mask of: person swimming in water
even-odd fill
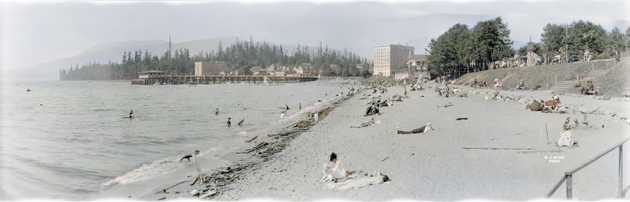
[[[199,150],[195,150],[193,154],[187,154],[182,157],[179,161],[182,162],[180,161],[187,160],[189,162],[191,162],[191,158],[193,158],[193,162],[195,159],[192,157],[195,157],[200,153]]]

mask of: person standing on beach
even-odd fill
[[[191,186],[197,184],[199,184],[196,186],[200,186],[202,184],[203,184],[202,174],[199,163],[198,157],[200,153],[200,151],[199,150],[195,150],[192,156],[192,161],[195,167],[196,173],[196,178],[195,176],[191,184]],[[201,183],[196,183],[199,182]]]
[[[231,126],[231,117],[228,117],[227,122],[227,127],[230,128]]]
[[[405,85],[404,87],[404,93],[403,91],[404,97],[407,97],[407,90]]]
[[[198,160],[198,156],[200,153],[200,151],[199,150],[195,150],[194,153],[193,158],[193,162],[195,166],[197,173],[198,177],[201,173],[201,171],[200,166]]]
[[[219,108],[216,108],[215,111],[215,116],[218,116],[219,114]]]
[[[134,118],[133,115],[134,117],[133,113],[134,114],[133,110],[130,110],[128,117],[130,119]]]

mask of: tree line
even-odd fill
[[[432,39],[427,49],[429,69],[433,75],[448,75],[455,77],[468,72],[488,69],[490,63],[506,58],[512,57],[516,54],[524,57],[529,49],[542,57],[544,63],[551,63],[555,58],[562,57],[564,62],[575,62],[581,60],[587,51],[596,59],[611,58],[619,55],[630,46],[630,27],[623,33],[616,27],[608,33],[602,26],[586,21],[576,21],[566,25],[554,24],[546,24],[541,35],[541,42],[531,42],[524,46],[516,49],[512,49],[512,42],[510,38],[510,31],[507,24],[499,17],[493,19],[479,22],[471,28],[464,24],[456,24],[436,38]]]
[[[220,43],[216,50],[203,51],[194,55],[190,53],[189,49],[177,49],[173,51],[166,51],[160,56],[154,55],[148,51],[137,50],[130,52],[124,52],[120,63],[114,63],[110,62],[106,64],[93,63],[80,66],[73,66],[68,69],[60,69],[60,80],[124,80],[137,78],[137,72],[152,70],[159,70],[175,74],[194,74],[194,62],[219,62],[224,63],[229,71],[247,75],[252,73],[252,67],[260,67],[264,68],[274,65],[278,67],[302,67],[305,73],[312,75],[333,76],[363,76],[369,74],[370,62],[366,59],[346,50],[342,51],[330,49],[326,46],[321,45],[316,48],[298,45],[294,50],[288,50],[280,45],[271,44],[267,42],[256,42],[251,39],[247,41],[238,41],[224,48]]]
[[[489,63],[500,59],[512,55],[512,42],[509,37],[510,31],[507,27],[507,25],[500,17],[495,19],[478,22],[474,27],[470,28],[464,24],[457,24],[452,27],[435,39],[432,39],[427,49],[429,68],[432,74],[443,75],[464,71],[474,71],[485,70]]]

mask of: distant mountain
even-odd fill
[[[152,41],[133,41],[119,42],[102,46],[93,47],[82,52],[76,55],[48,62],[36,65],[13,69],[9,74],[13,78],[28,78],[28,80],[57,80],[59,69],[67,69],[73,66],[94,63],[107,63],[109,62],[116,63],[121,61],[123,52],[127,51],[142,50],[146,50],[155,55],[162,55],[168,48],[168,41],[154,40]],[[192,54],[196,54],[202,51],[209,51],[217,48],[219,43],[222,43],[224,47],[233,43],[238,39],[235,37],[226,37],[222,38],[217,38],[197,40],[173,43],[173,49],[185,48],[189,49]]]

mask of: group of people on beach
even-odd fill
[[[561,107],[560,97],[556,95],[553,95],[550,100],[539,100],[533,99],[530,103],[526,105],[526,108],[531,111],[539,111],[548,113],[555,112],[559,112],[561,113],[563,111],[560,111]]]

